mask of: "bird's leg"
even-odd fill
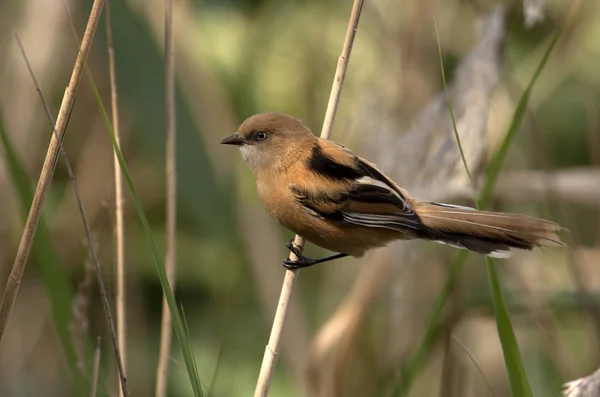
[[[322,263],[341,258],[348,256],[347,254],[342,253],[336,254],[326,257],[317,259],[309,258],[303,255],[298,247],[293,244],[294,239],[293,238],[288,241],[286,246],[292,253],[298,257],[298,261],[294,261],[289,258],[284,259],[283,266],[288,269],[291,270],[307,267],[320,263]]]

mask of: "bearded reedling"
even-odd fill
[[[421,201],[411,196],[368,161],[357,156],[340,144],[316,137],[300,120],[286,114],[271,112],[251,116],[243,122],[236,133],[222,140],[222,144],[236,145],[257,180],[258,194],[271,216],[283,226],[316,245],[340,253],[325,258],[315,259],[302,256],[290,239],[287,247],[299,257],[298,261],[284,260],[284,266],[292,270],[347,256],[360,257],[370,249],[383,246],[394,240],[425,239],[469,250],[482,254],[500,258],[507,257],[511,248],[530,250],[536,247],[564,246],[556,232],[564,228],[553,222],[525,215],[485,211],[455,205]]]

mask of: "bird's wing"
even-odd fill
[[[306,165],[319,178],[310,178],[306,181],[300,181],[290,187],[296,196],[297,200],[315,216],[347,226],[359,226],[407,231],[416,231],[422,228],[421,220],[403,191],[373,165],[332,141],[321,140],[313,147],[313,152]]]

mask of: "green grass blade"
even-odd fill
[[[498,332],[503,352],[505,365],[509,380],[512,396],[527,397],[533,396],[531,389],[524,367],[518,345],[510,319],[507,311],[499,281],[492,259],[486,256],[486,265],[489,285],[491,290],[494,309]]]
[[[423,368],[435,345],[437,337],[440,333],[442,314],[452,288],[468,256],[467,250],[458,254],[452,264],[446,281],[435,302],[423,337],[419,343],[415,352],[408,360],[401,372],[401,378],[396,387],[394,395],[399,396],[407,396],[417,375]],[[512,327],[506,309],[493,263],[488,259],[487,266],[488,278],[493,295],[493,301],[499,333],[512,392],[514,396],[531,396],[531,391],[526,376]],[[528,102],[534,86],[562,33],[561,29],[554,37],[534,73],[528,85],[520,98],[514,113],[508,130],[498,151],[494,154],[486,171],[486,176],[484,186],[479,195],[478,206],[485,207],[490,202],[492,190],[512,142],[523,120]],[[467,170],[467,166],[461,149],[461,156]],[[454,129],[457,126],[453,121]],[[459,134],[455,131],[457,139]]]
[[[188,338],[188,340],[190,339],[190,335],[189,328],[183,305],[180,305],[180,312],[182,317],[183,325],[185,329],[185,332]],[[197,362],[196,364],[195,356],[193,350],[189,344],[189,354],[190,354],[192,358],[192,362],[194,365],[194,370],[196,373],[198,372],[197,367]]]
[[[502,347],[507,372],[510,384],[512,395],[517,396],[529,397],[533,395],[526,374],[512,325],[505,304],[497,273],[492,259],[486,256],[486,266],[492,297],[498,332]],[[511,144],[522,123],[531,94],[534,86],[561,35],[562,29],[554,37],[534,73],[529,83],[520,98],[507,133],[500,148],[492,160],[486,171],[486,181],[479,200],[485,205],[489,202],[494,184],[501,169]]]
[[[78,395],[84,394],[82,375],[78,370],[76,353],[69,330],[72,315],[71,306],[73,299],[73,291],[62,263],[51,241],[49,229],[42,214],[32,246],[32,254],[36,268],[39,273],[51,305],[51,313],[65,356],[69,369],[73,377],[76,391]],[[33,199],[33,189],[28,176],[3,126],[2,120],[0,120],[0,138],[5,154],[5,162],[12,182],[17,192],[23,222],[25,222]]]
[[[451,103],[451,100],[448,92],[444,69],[442,53],[441,44],[437,23],[435,17],[433,19],[438,47],[438,55],[440,63],[442,81],[447,105],[452,122],[453,130],[458,147],[461,159],[471,185],[474,189],[474,184],[464,153],[457,127],[455,117]],[[478,208],[480,204],[476,201]]]
[[[562,28],[555,36],[551,42],[542,59],[538,65],[529,83],[520,98],[512,118],[508,131],[503,140],[499,150],[495,154],[492,158],[487,168],[485,183],[480,193],[480,202],[484,207],[488,204],[491,198],[491,194],[498,175],[501,169],[511,144],[522,123],[530,97],[533,88],[538,78],[545,66],[552,52],[562,33]]]
[[[164,294],[167,301],[172,320],[174,331],[177,338],[188,373],[188,374],[195,397],[202,397],[203,395],[201,384],[192,351],[190,341],[169,282],[166,273],[165,268],[154,239],[151,229],[127,166],[118,144],[112,127],[96,86],[88,70],[93,91],[99,106],[115,152],[139,217],[149,246],[151,249],[155,265]]]

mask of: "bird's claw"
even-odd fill
[[[289,270],[296,270],[305,267],[311,266],[317,262],[313,259],[303,256],[298,256],[299,259],[295,261],[289,258],[284,259],[283,264],[284,267]]]
[[[283,267],[284,267],[289,270],[296,270],[300,268],[300,266],[298,266],[298,263],[294,261],[289,258],[285,258],[283,261]]]
[[[289,270],[295,270],[315,264],[315,260],[302,255],[302,252],[300,248],[294,244],[294,237],[286,243],[286,247],[299,259],[293,260],[289,258],[284,259],[283,264],[284,267]]]
[[[285,246],[297,257],[297,260],[293,260],[289,258],[284,259],[283,264],[285,268],[290,270],[294,270],[311,266],[316,264],[325,262],[347,256],[347,254],[343,253],[336,254],[328,257],[317,259],[310,258],[303,255],[301,250],[299,246],[294,245],[294,239],[290,239]]]
[[[303,257],[302,256],[302,253],[299,247],[297,247],[294,243],[294,238],[291,238],[286,244],[286,246],[290,251],[291,252],[299,258]]]

